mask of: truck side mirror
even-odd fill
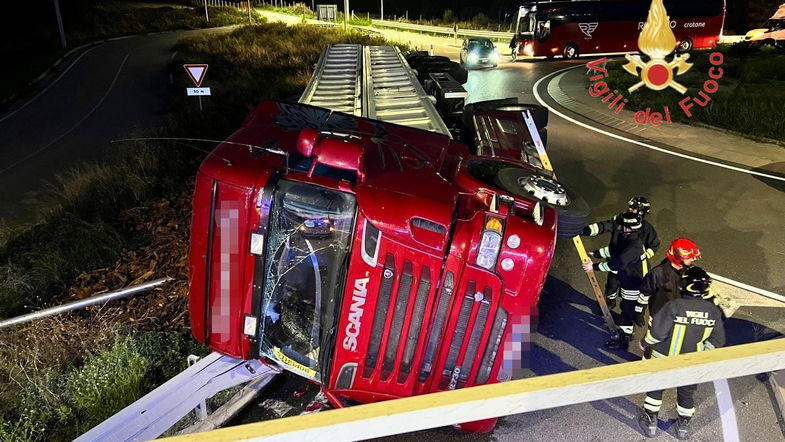
[[[303,128],[300,132],[297,142],[297,149],[304,157],[309,158],[312,156],[314,148],[319,138],[319,132],[314,129],[310,128]]]
[[[313,151],[314,158],[309,175],[311,174],[317,164],[321,164],[338,169],[356,172],[359,181],[364,180],[364,172],[362,171],[364,150],[362,146],[357,142],[341,139],[329,137],[323,139],[318,143]]]

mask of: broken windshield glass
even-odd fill
[[[339,290],[341,273],[349,247],[356,208],[354,195],[313,185],[282,180],[275,195],[270,215],[265,266],[265,281],[262,306],[262,354],[276,360],[301,375],[318,380],[321,369],[319,352],[326,338],[334,338],[331,333],[335,325],[335,316],[341,294]]]

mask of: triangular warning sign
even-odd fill
[[[205,75],[208,68],[208,64],[183,64],[184,68],[194,83],[196,87],[200,87]]]

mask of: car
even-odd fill
[[[460,54],[460,63],[466,67],[477,67],[484,66],[497,67],[500,56],[493,43],[490,39],[481,37],[472,37],[464,39]]]
[[[782,4],[771,18],[766,21],[763,28],[753,29],[746,33],[744,41],[757,44],[760,43],[778,48],[785,51],[785,4]]]

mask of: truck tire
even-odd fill
[[[430,77],[427,76],[431,73],[443,72],[449,74],[457,81],[462,84],[466,83],[468,79],[468,72],[464,67],[457,63],[450,61],[439,61],[435,62],[422,63],[417,69],[418,75],[418,80],[422,83]]]
[[[557,231],[559,237],[572,237],[579,234],[590,221],[591,211],[585,200],[579,195],[552,178],[517,167],[501,168],[496,174],[495,183],[501,189],[516,195],[541,202],[554,208],[558,213],[558,224]],[[527,189],[521,183],[530,179],[530,177],[536,180],[543,192],[537,193]],[[557,195],[566,195],[568,202],[561,205],[557,200]]]

